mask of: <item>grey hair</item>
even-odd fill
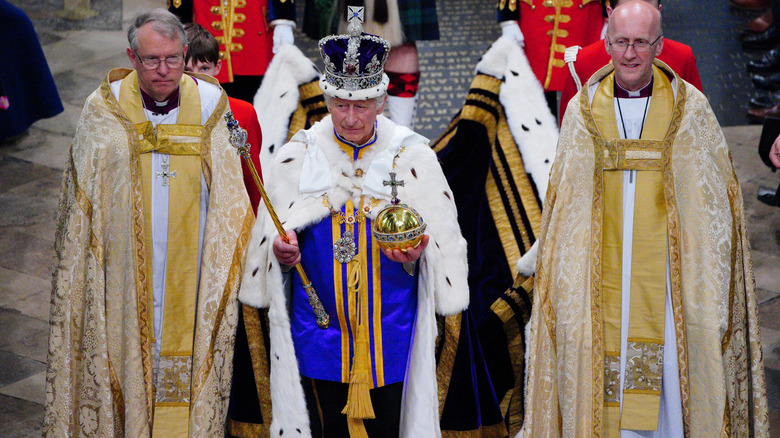
[[[184,27],[180,20],[173,14],[167,10],[162,8],[158,8],[140,14],[136,16],[133,23],[128,29],[127,35],[130,48],[135,52],[138,48],[138,29],[144,25],[150,23],[154,31],[171,39],[178,37],[181,41],[182,46],[186,46],[188,42]]]
[[[376,100],[376,109],[380,109],[385,102],[385,100],[387,96],[387,92],[383,92],[383,93],[375,98]],[[334,97],[327,94],[323,94],[324,99],[326,104],[326,106],[330,106],[333,98]]]

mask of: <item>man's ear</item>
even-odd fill
[[[138,69],[136,65],[136,56],[132,49],[127,47],[126,52],[128,57],[130,61],[130,62],[134,69]]]
[[[220,73],[222,65],[222,60],[220,59],[219,58],[215,66],[215,70],[214,75],[215,77]]]
[[[387,102],[387,94],[385,94],[382,102],[381,106],[377,108],[377,115],[383,114],[382,113]]]

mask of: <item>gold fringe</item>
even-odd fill
[[[372,404],[369,391],[371,389],[372,383],[370,366],[367,366],[367,360],[366,356],[369,348],[367,333],[367,329],[359,326],[357,338],[357,351],[354,357],[354,362],[350,377],[347,403],[342,412],[350,419],[376,418]]]
[[[348,421],[348,426],[349,434],[350,438],[369,438],[362,419],[354,418],[348,418],[347,423]]]

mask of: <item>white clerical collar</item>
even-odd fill
[[[615,97],[620,98],[645,98],[651,96],[652,92],[653,77],[651,76],[650,80],[646,85],[635,91],[631,91],[624,88],[615,79]]]

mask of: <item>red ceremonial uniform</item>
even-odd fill
[[[249,103],[242,100],[229,97],[229,104],[235,118],[239,125],[247,131],[247,141],[250,145],[250,157],[262,181],[262,174],[259,154],[262,138],[262,134],[257,115],[253,106]],[[260,202],[261,196],[246,162],[242,159],[242,166],[245,186],[255,213],[257,212],[258,203]]]
[[[222,61],[222,68],[220,74],[216,76],[220,83],[228,83],[233,82],[233,75],[250,76],[263,76],[272,58],[273,35],[268,18],[268,0],[193,0],[193,20],[204,27],[216,38],[220,45],[220,57]]]
[[[602,6],[598,0],[500,0],[499,9],[511,9],[519,7],[519,26],[524,36],[525,52],[532,70],[546,91],[561,91],[568,72],[565,67],[564,54],[566,47],[578,45],[585,46],[599,40],[604,23]]]
[[[664,46],[657,58],[665,63],[683,79],[693,85],[698,89],[702,90],[701,81],[695,59],[691,48],[685,44],[664,38]],[[575,61],[573,61],[575,70],[582,85],[599,69],[611,61],[611,57],[606,51],[604,39],[579,50]],[[562,120],[570,100],[578,91],[574,80],[567,67],[565,80],[560,102],[559,122]]]

